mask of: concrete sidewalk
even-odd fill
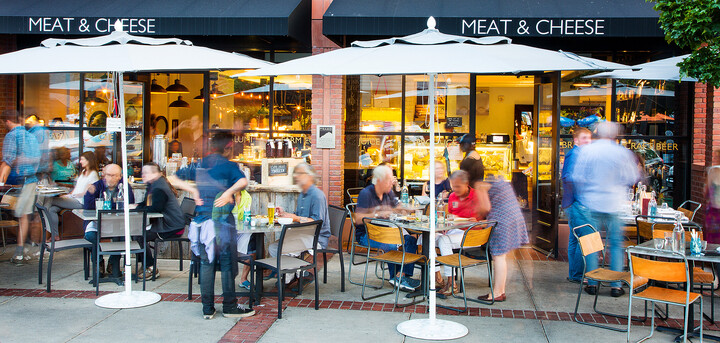
[[[53,292],[45,293],[45,284],[38,285],[36,260],[20,267],[7,262],[9,253],[0,257],[0,342],[60,342],[93,341],[124,342],[128,341],[219,342],[282,342],[301,339],[316,342],[415,342],[397,333],[395,326],[404,320],[427,317],[426,303],[402,309],[393,308],[394,297],[386,296],[365,302],[361,301],[360,287],[346,283],[346,292],[340,292],[339,260],[336,255],[328,264],[328,284],[323,284],[320,272],[320,310],[314,310],[314,284],[307,285],[303,294],[284,303],[283,319],[276,320],[277,301],[267,297],[256,307],[257,315],[240,321],[218,316],[212,320],[202,320],[197,279],[193,280],[193,300],[187,301],[188,262],[180,272],[176,260],[161,260],[158,265],[163,277],[147,284],[147,289],[162,294],[163,300],[159,303],[145,308],[126,310],[103,309],[94,305],[94,288],[83,279],[81,254],[78,250],[58,253],[53,265]],[[457,342],[497,341],[560,342],[615,342],[625,341],[625,334],[577,324],[570,320],[579,285],[566,282],[567,264],[545,259],[531,251],[523,251],[510,261],[507,291],[508,301],[489,306],[472,303],[469,312],[460,315],[440,308],[438,317],[464,323],[471,333]],[[474,297],[488,292],[486,268],[481,267],[469,272],[466,280],[469,296]],[[627,309],[627,296],[612,299],[605,288],[599,300],[600,306],[609,311],[624,313]],[[618,326],[614,318],[592,315],[592,297],[584,295],[579,308],[584,318],[605,323],[607,319]],[[650,332],[649,326],[633,322],[632,337],[636,340]],[[102,292],[121,292],[124,288],[107,282],[99,287]],[[670,342],[675,336],[657,331],[652,342]],[[352,268],[352,280],[361,281],[364,265]],[[449,306],[462,306],[462,300],[453,299],[437,301]],[[681,318],[680,308],[671,308],[670,317]],[[639,303],[632,314],[641,316],[643,308]],[[220,294],[219,273],[215,293]],[[679,326],[677,319],[667,322],[672,326]],[[221,300],[217,297],[216,308],[221,311]],[[379,285],[380,281],[371,276],[370,282]],[[272,281],[266,281],[266,288],[272,288]],[[140,290],[141,282],[132,286]],[[705,297],[705,304],[709,306],[709,297]]]

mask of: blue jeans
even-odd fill
[[[391,244],[385,244],[370,240],[368,243],[368,239],[367,232],[360,237],[359,244],[373,248],[379,249],[386,252],[388,251],[397,250],[398,246]],[[408,235],[404,235],[404,244],[403,248],[405,252],[412,253],[417,253],[417,240],[415,237]],[[402,267],[402,271],[406,276],[411,277],[414,271],[414,264],[406,264]],[[391,277],[395,276],[399,267],[399,264],[388,264],[389,272]]]
[[[622,271],[624,263],[623,248],[623,240],[622,223],[616,213],[606,213],[593,211],[579,204],[576,208],[577,212],[582,214],[584,222],[580,225],[587,223],[593,225],[599,232],[605,231],[607,243],[609,245],[610,269],[614,271]],[[598,252],[586,257],[586,271],[591,271],[599,267]],[[610,287],[621,287],[621,282],[613,282]],[[588,285],[597,285],[597,282],[589,282]]]
[[[573,233],[573,228],[577,227],[584,224],[588,221],[585,217],[581,210],[577,207],[582,205],[575,201],[572,205],[565,209],[568,219],[569,228],[568,249],[567,253],[569,269],[568,278],[572,280],[580,281],[582,277],[584,264],[581,251],[578,240]],[[584,229],[579,229],[577,233],[580,236],[586,233]]]
[[[96,261],[97,249],[97,231],[86,231],[84,237],[87,240],[92,243],[93,246],[91,250],[92,262]],[[110,255],[109,262],[112,266],[112,275],[118,277],[116,276],[120,276],[120,255]]]

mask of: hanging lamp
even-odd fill
[[[182,84],[180,83],[179,74],[178,75],[178,79],[175,79],[174,83],[166,88],[167,93],[188,93],[190,92],[188,88]]]
[[[182,99],[182,96],[178,96],[178,99],[174,101],[169,104],[169,107],[174,108],[189,108],[190,106],[190,104]]]
[[[167,90],[165,88],[158,84],[156,79],[152,79],[151,85],[150,89],[152,94],[166,94],[167,92]]]

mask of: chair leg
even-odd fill
[[[99,260],[100,256],[99,251],[99,247],[98,245],[96,253],[95,270],[95,279],[94,279],[96,291],[96,296],[99,295],[99,278],[100,274],[99,269]]]
[[[191,260],[190,264],[190,268],[188,276],[188,300],[192,300],[192,283],[193,273],[195,265],[193,261]]]
[[[248,300],[249,298],[249,305],[251,309],[252,307],[255,299],[255,269],[254,262],[251,257],[250,264],[250,286]]]
[[[326,284],[327,282],[327,255],[324,251],[323,253],[323,283]]]
[[[284,295],[283,293],[285,285],[285,274],[280,272],[278,269],[278,319],[282,319],[282,303],[284,299]]]
[[[154,266],[153,270],[152,281],[155,281],[156,279],[157,261],[158,257],[158,253],[157,244],[158,244],[157,240],[154,241],[154,249],[153,247],[154,253],[153,259],[154,261]],[[147,269],[145,264],[143,264],[143,269]],[[149,248],[146,245],[145,249]]]
[[[145,247],[145,251],[143,251],[143,263],[142,268],[145,269],[147,260],[147,250],[146,252],[147,247]],[[143,291],[147,290],[146,289],[146,279],[144,269],[143,272]],[[156,253],[154,258],[156,263],[157,261],[157,251],[155,251]],[[155,272],[153,272],[153,282],[155,279]],[[153,269],[154,271],[157,269],[156,264]],[[129,258],[129,255],[128,257],[125,258]],[[137,260],[136,263],[137,265]],[[137,271],[137,266],[136,269]]]
[[[51,275],[52,265],[54,257],[54,250],[51,250],[49,256],[47,270],[47,275],[46,279],[47,283],[47,288],[46,290],[49,294],[51,291]],[[42,252],[41,254],[41,259],[42,257]]]
[[[317,266],[315,266],[314,271],[314,276],[315,296],[315,310],[319,310],[319,287],[317,277]]]
[[[345,267],[344,262],[343,251],[341,250],[340,249],[338,254],[339,254],[341,273],[341,292],[345,292]]]
[[[38,283],[41,284],[42,284],[42,276],[43,262],[45,246],[45,242],[42,242],[40,246],[40,251],[38,271]]]
[[[83,248],[83,252],[84,270],[84,280],[88,280],[89,279],[90,269],[90,256],[89,249],[85,248]]]
[[[178,242],[179,260],[179,270],[182,271],[183,271],[183,246],[182,241],[176,241]],[[157,269],[157,263],[155,266],[156,266]]]

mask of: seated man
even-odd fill
[[[103,178],[89,186],[87,191],[84,196],[83,209],[96,210],[95,203],[96,199],[106,198],[115,199],[122,188],[122,170],[120,166],[116,164],[108,164],[103,169]],[[92,254],[93,262],[97,253],[97,246],[95,245],[97,238],[97,225],[94,221],[87,224],[84,238],[93,244]],[[108,264],[107,273],[117,277],[120,276],[120,255],[115,256],[111,256]],[[130,187],[128,187],[128,200],[130,204],[134,203],[134,196]],[[99,267],[102,274],[104,264],[104,260],[100,260],[100,265]],[[112,199],[111,201],[111,207],[116,208]]]
[[[296,209],[294,213],[285,212],[282,208],[278,207],[277,212],[278,217],[292,218],[294,222],[304,223],[319,220],[323,221],[318,241],[318,245],[324,249],[327,248],[328,240],[331,234],[330,223],[328,219],[328,204],[324,193],[315,186],[316,180],[316,174],[313,168],[307,163],[300,163],[294,168],[293,175],[294,181],[301,189],[301,193],[298,200]],[[294,235],[291,237],[286,237],[284,244],[284,251],[297,251],[303,248],[307,250],[313,249],[312,245],[314,236],[308,235]],[[271,243],[268,249],[271,256],[276,257],[277,255],[278,243]],[[286,278],[286,283],[289,283],[293,277]]]
[[[366,217],[377,218],[388,218],[390,214],[396,211],[398,201],[392,190],[394,181],[391,167],[380,165],[373,170],[373,175],[372,184],[365,188],[359,193],[354,219],[356,226],[355,232],[356,236],[356,240],[359,244],[386,251],[396,250],[398,246],[390,244],[384,244],[369,240],[362,219]],[[393,264],[389,264],[390,278],[389,282],[394,286],[398,283],[401,290],[408,291],[413,291],[421,285],[420,281],[410,278],[413,274],[414,268],[412,264],[403,265],[401,272],[398,265]],[[409,235],[404,235],[404,244],[403,251],[411,253],[416,253],[417,249],[417,239]]]

